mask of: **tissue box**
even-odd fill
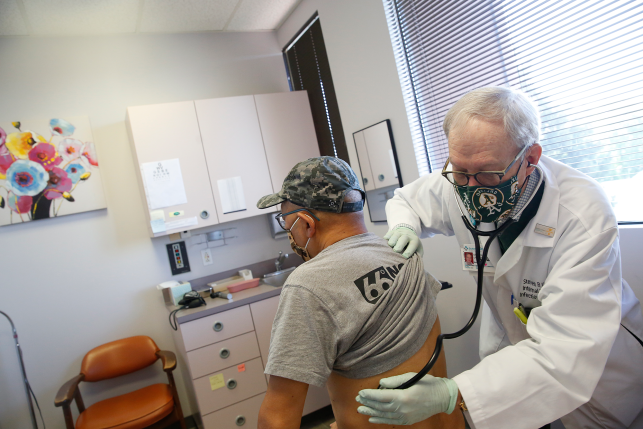
[[[178,302],[182,299],[184,294],[192,290],[190,282],[183,282],[172,286],[166,287],[162,289],[165,302],[168,305],[178,305]]]

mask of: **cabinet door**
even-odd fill
[[[377,189],[399,184],[390,139],[387,122],[385,121],[364,130],[364,136],[375,187]]]
[[[307,91],[295,91],[282,93],[255,95],[256,105],[274,192],[278,192],[281,188],[284,180],[289,172],[297,163],[312,157],[318,157],[320,154],[309,102]]]
[[[354,139],[358,156],[358,160],[362,178],[362,185],[364,190],[369,191],[375,189],[372,172],[365,141],[364,138],[364,131],[361,131],[354,134]]]
[[[213,225],[218,223],[214,199],[208,176],[208,171],[204,156],[203,147],[193,101],[184,102],[132,107],[127,108],[129,130],[141,193],[144,203],[148,229],[151,236],[161,236],[170,233]],[[166,222],[177,220],[196,220],[196,225],[178,227],[174,230],[153,234],[150,223],[150,214],[142,184],[140,164],[175,159],[179,159],[180,167],[187,199],[187,203],[163,208]],[[171,218],[169,213],[184,212],[181,216]],[[200,214],[204,212],[208,213],[205,219]]]
[[[220,222],[225,222],[265,214],[267,210],[261,210],[256,207],[257,200],[273,191],[255,105],[254,96],[247,96],[202,100],[195,101],[198,119],[213,192]]]
[[[278,296],[250,304],[250,308],[252,315],[259,344],[260,351],[265,368],[267,361],[270,342],[270,337],[273,321],[277,311],[279,303],[279,296]],[[313,386],[309,387],[302,415],[306,415],[330,404],[330,399],[326,388]],[[268,382],[270,377],[266,375]]]

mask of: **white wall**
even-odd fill
[[[318,10],[352,167],[359,170],[352,133],[365,127],[388,118],[391,122],[403,179],[406,184],[418,178],[418,172],[384,10],[382,0],[304,0],[277,33],[279,45],[283,47],[314,13]],[[452,282],[455,287],[441,293],[438,297],[438,306],[443,332],[454,332],[464,326],[471,314],[475,301],[475,284],[470,275],[464,273],[458,262],[459,249],[456,240],[450,236],[423,240],[425,254],[424,259],[426,268],[438,278]],[[628,228],[621,231],[621,246],[623,254],[623,273],[639,298],[643,300],[643,267],[639,262],[643,240],[643,228]],[[446,341],[445,346],[449,375],[453,376],[473,366],[479,361],[478,354],[479,321],[468,334],[458,339]],[[380,224],[369,224],[369,230],[380,235],[386,234],[387,226]]]
[[[167,238],[149,239],[124,120],[127,106],[288,90],[283,61],[275,33],[232,33],[222,34],[138,35],[94,37],[0,38],[0,118],[7,122],[28,118],[88,115],[91,119],[109,209],[89,213],[0,228],[0,309],[12,316],[19,333],[28,374],[49,429],[64,428],[63,412],[52,405],[59,386],[79,372],[81,359],[89,349],[108,341],[139,334],[150,335],[162,349],[175,350],[161,294],[153,286],[171,278],[166,251]],[[274,257],[279,250],[289,251],[288,240],[272,240],[264,216],[222,225],[238,227],[228,247],[213,250],[215,263],[205,268],[199,259],[202,245],[187,247],[193,271],[176,277],[180,280],[200,277]],[[0,315],[0,429],[31,427],[14,345],[8,323]],[[128,378],[129,384],[118,388],[122,380],[104,382],[100,389],[89,384],[81,385],[87,403],[164,379],[160,366]],[[186,399],[182,374],[176,374],[185,414],[192,413]]]

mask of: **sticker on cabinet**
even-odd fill
[[[210,385],[212,391],[216,390],[225,386],[224,377],[222,373],[220,373],[209,377]]]

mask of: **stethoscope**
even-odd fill
[[[477,292],[474,310],[469,320],[465,326],[457,332],[446,334],[439,334],[436,340],[435,349],[428,363],[413,377],[404,383],[393,389],[406,389],[414,385],[428,373],[436,363],[441,351],[443,340],[457,338],[463,335],[472,327],[476,320],[481,306],[485,264],[490,246],[495,238],[502,234],[509,226],[515,223],[515,219],[527,206],[533,197],[534,192],[531,196],[530,200],[512,217],[508,217],[499,227],[492,231],[482,231],[478,229],[476,225],[469,221],[470,216],[465,215],[459,202],[459,198],[454,186],[454,193],[457,205],[460,211],[463,222],[473,237],[477,261]],[[481,248],[480,243],[480,236],[488,238],[480,255]],[[534,165],[540,172],[540,182],[543,176],[538,166]],[[523,186],[524,188],[528,182],[526,180]],[[540,184],[539,182],[536,189]]]

